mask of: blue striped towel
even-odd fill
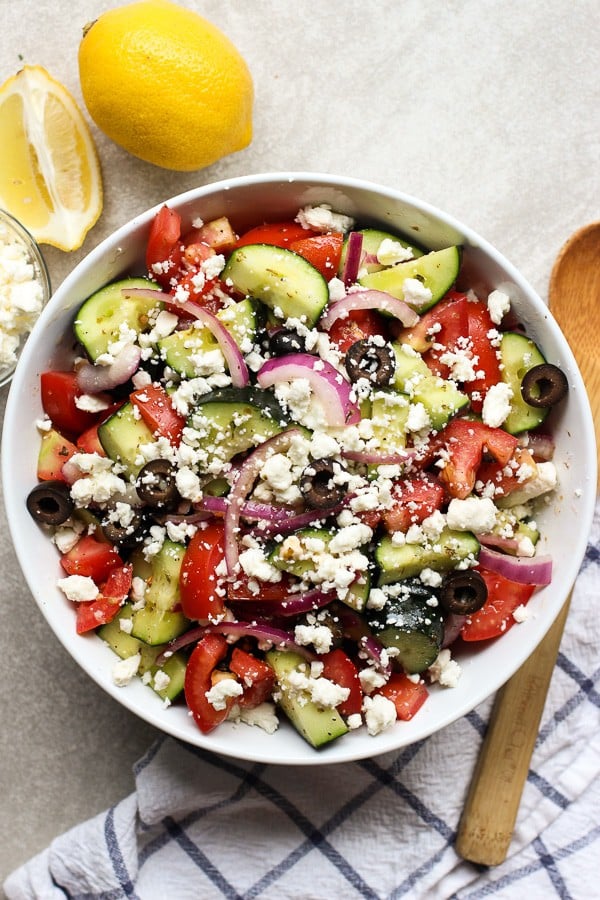
[[[590,543],[576,584],[570,614],[521,805],[516,831],[508,859],[500,867],[485,869],[462,861],[454,851],[456,828],[491,707],[491,700],[438,734],[397,752],[358,762],[324,767],[288,768],[235,761],[165,738],[155,743],[135,767],[136,791],[111,809],[54,840],[49,848],[9,876],[3,887],[9,900],[73,898],[164,900],[234,898],[270,900],[319,900],[327,898],[461,898],[581,898],[600,897],[598,860],[600,851],[600,619],[597,609],[600,574],[600,513],[597,509]]]

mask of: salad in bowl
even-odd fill
[[[343,200],[321,199],[313,190],[291,192],[285,203],[234,209],[228,191],[168,202],[146,215],[132,261],[73,299],[59,352],[36,372],[39,401],[36,456],[24,502],[30,523],[51,550],[54,602],[61,607],[60,637],[70,646],[102,648],[93,668],[108,690],[169,731],[208,748],[257,759],[284,734],[295,750],[277,761],[335,760],[382,752],[441,726],[482,699],[470,671],[512,641],[510,664],[486,683],[500,685],[534,647],[553,619],[538,601],[556,584],[559,562],[552,540],[552,510],[564,502],[569,478],[560,428],[572,405],[584,402],[572,359],[547,345],[521,293],[506,279],[483,280],[470,237],[443,226],[435,241]],[[583,490],[574,489],[572,503],[587,504]]]

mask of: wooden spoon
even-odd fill
[[[552,627],[532,655],[498,693],[494,704],[488,729],[479,755],[457,834],[456,850],[464,859],[490,866],[501,864],[507,856],[536,738],[570,603],[570,594]],[[600,221],[578,229],[559,252],[552,271],[549,288],[550,306],[575,355],[588,391],[595,425],[597,448],[600,447],[600,359],[597,354],[597,338],[600,321]]]

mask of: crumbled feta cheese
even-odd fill
[[[409,413],[407,418],[405,427],[407,432],[416,433],[431,429],[431,421],[428,413],[421,401],[409,406]]]
[[[91,577],[74,574],[58,580],[57,585],[63,592],[68,599],[74,602],[89,602],[94,600],[98,597],[99,589]]]
[[[418,278],[405,278],[402,285],[403,299],[410,305],[419,308],[432,300],[432,292]]]
[[[331,629],[325,625],[316,624],[296,625],[294,633],[296,642],[303,646],[312,645],[317,653],[326,653],[331,649],[333,637]]]
[[[154,681],[154,689],[158,692],[164,691],[169,685],[171,680],[170,676],[165,672],[159,669],[154,676],[153,683]]]
[[[456,687],[458,683],[461,673],[461,668],[457,662],[451,658],[451,651],[447,648],[440,651],[434,663],[430,666],[428,670],[430,677],[433,682],[439,682],[440,685],[447,687]]]
[[[260,581],[276,583],[282,580],[282,572],[269,562],[263,550],[258,547],[251,547],[241,552],[239,558],[239,562],[242,569],[247,575]]]
[[[355,713],[350,715],[347,719],[347,725],[350,730],[356,730],[362,726],[362,717],[360,713]]]
[[[497,511],[494,502],[489,498],[468,497],[464,499],[453,498],[450,502],[446,516],[447,525],[451,529],[461,531],[471,531],[475,533],[486,533],[492,530],[496,520]]]
[[[414,254],[410,247],[406,247],[402,244],[389,238],[384,238],[377,249],[376,256],[378,263],[385,266],[389,266],[412,259]]]
[[[510,309],[510,299],[508,295],[499,290],[493,290],[488,297],[487,304],[490,315],[490,317],[495,324],[500,324],[504,316]]]
[[[324,204],[315,207],[311,206],[307,206],[299,210],[296,219],[305,229],[326,233],[327,232],[340,232],[344,233],[350,230],[354,226],[354,221],[351,217],[332,211],[331,206]]]
[[[268,702],[264,702],[253,708],[237,707],[237,717],[247,725],[259,727],[267,733],[272,735],[278,729],[279,721],[274,704]]]
[[[133,621],[131,617],[120,617],[119,620],[119,628],[121,632],[128,634],[132,634],[133,625]]]
[[[372,666],[369,666],[359,671],[359,678],[364,694],[370,694],[378,688],[383,686],[386,682],[386,678],[384,674]]]
[[[219,680],[206,692],[206,698],[216,711],[221,711],[226,709],[228,699],[238,697],[243,694],[243,687],[237,680],[227,677]]]
[[[554,463],[550,461],[538,462],[535,474],[520,487],[508,494],[503,500],[503,506],[511,507],[522,504],[538,497],[554,489],[557,484],[557,472]]]
[[[112,675],[115,685],[122,687],[128,685],[137,673],[141,660],[141,655],[138,653],[134,655],[118,661],[113,665]]]
[[[482,418],[484,423],[491,427],[499,427],[503,424],[510,413],[511,409],[511,399],[513,395],[513,391],[509,385],[503,382],[499,382],[490,387],[487,392],[483,401]]]
[[[514,620],[518,623],[522,623],[531,617],[531,613],[528,607],[522,604],[513,611],[513,616]]]
[[[83,411],[94,413],[100,412],[109,408],[111,402],[103,397],[96,395],[82,394],[75,397],[75,404],[77,408]]]
[[[328,283],[329,298],[332,303],[342,299],[346,296],[346,289],[344,283],[341,279],[335,277],[330,279]]]
[[[380,694],[365,697],[363,703],[363,711],[368,732],[371,736],[375,736],[390,727],[397,719],[396,707],[392,701]]]

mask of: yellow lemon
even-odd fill
[[[93,140],[81,112],[71,94],[41,66],[26,66],[0,86],[0,205],[22,222],[36,240],[69,251],[80,247],[88,231],[97,220],[102,210],[102,184],[100,168]]]
[[[252,136],[253,83],[247,65],[235,47],[219,29],[195,13],[166,0],[142,0],[136,3],[107,11],[85,29],[79,52],[79,68],[82,93],[90,115],[102,132],[133,155],[163,168],[186,171],[202,168],[248,145]]]

